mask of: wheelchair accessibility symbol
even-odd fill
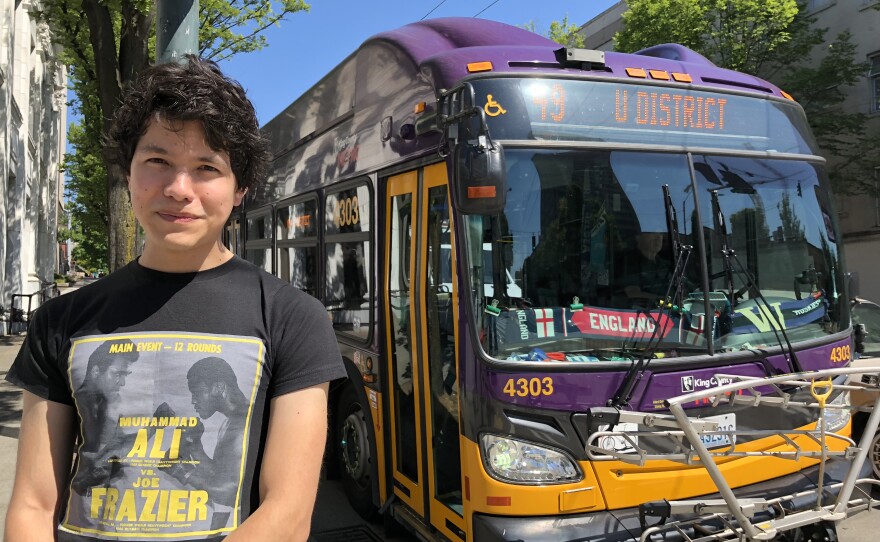
[[[494,100],[493,95],[489,94],[487,96],[487,102],[484,107],[485,113],[491,117],[495,117],[499,115],[506,114],[506,110],[499,104]]]

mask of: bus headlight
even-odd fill
[[[490,476],[500,481],[511,483],[526,484],[566,483],[579,481],[583,475],[573,459],[563,452],[512,438],[488,434],[484,434],[481,440],[482,444],[481,451],[485,467]]]
[[[824,411],[825,428],[827,432],[836,432],[844,428],[849,421],[851,416],[851,411],[847,408],[831,408]],[[848,407],[850,404],[850,395],[848,390],[840,393],[832,400],[827,404]]]

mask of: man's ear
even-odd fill
[[[211,394],[220,396],[225,397],[226,392],[227,388],[226,383],[217,381],[213,383],[211,387]]]
[[[248,189],[246,188],[240,188],[236,190],[234,198],[234,206],[236,207],[241,204],[243,199],[247,193]]]

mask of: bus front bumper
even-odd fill
[[[510,517],[473,514],[473,540],[480,542],[514,542],[549,542],[572,541],[618,542],[638,540],[642,531],[638,508],[623,509],[570,515],[527,517]],[[783,506],[789,512],[813,509],[816,504],[816,482],[818,478],[818,465],[786,476],[733,490],[738,498],[764,498],[768,500],[806,492],[806,494],[786,501]],[[824,486],[828,487],[843,481],[851,464],[844,460],[829,460],[826,464]],[[682,540],[676,532],[668,531],[656,537],[665,541]],[[823,500],[825,504],[833,503],[836,498],[837,490],[825,490]],[[871,477],[870,465],[863,465],[858,479]],[[695,516],[674,516],[668,522],[687,520]],[[856,488],[851,499],[864,495]],[[717,494],[701,497],[705,499],[716,499],[721,498]],[[649,527],[656,522],[656,518],[647,518]],[[704,525],[711,529],[718,525],[708,522]]]

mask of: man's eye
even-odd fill
[[[166,159],[155,157],[151,157],[146,160],[146,163],[153,164],[166,165],[167,163]]]
[[[201,165],[199,169],[210,172],[217,172],[220,171],[216,168],[212,166],[208,165]]]

